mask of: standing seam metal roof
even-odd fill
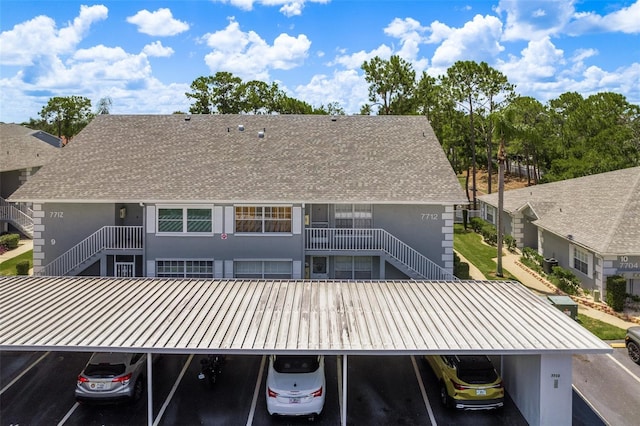
[[[169,279],[153,278],[133,279],[97,277],[2,277],[0,281],[0,350],[135,351],[178,353],[218,352],[239,353],[273,353],[293,351],[330,354],[441,353],[474,353],[529,354],[548,352],[589,353],[611,353],[610,347],[560,311],[516,282],[478,281],[441,282],[431,281],[301,281]]]

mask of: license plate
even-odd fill
[[[105,390],[109,389],[109,383],[102,382],[99,382],[95,383],[90,383],[89,387],[93,390]]]
[[[300,397],[293,397],[289,398],[289,403],[294,404],[300,403]]]
[[[486,394],[486,390],[484,389],[477,389],[476,391],[476,395],[481,396],[485,396]]]

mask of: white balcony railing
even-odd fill
[[[7,221],[11,223],[18,228],[28,236],[33,237],[33,211],[24,203],[11,203],[0,197],[0,220]]]
[[[142,249],[143,245],[143,227],[139,226],[105,226],[86,238],[50,263],[34,272],[35,275],[46,276],[64,276],[97,254],[104,250],[125,250]]]
[[[352,229],[330,228],[306,228],[306,250],[331,251],[374,251],[383,252],[398,262],[414,271],[426,279],[439,280],[458,280],[455,276],[426,257],[399,239],[383,229]]]

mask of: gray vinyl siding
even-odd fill
[[[446,225],[442,215],[445,211],[444,206],[432,205],[376,205],[373,209],[373,227],[384,229],[440,266],[445,266],[442,257],[444,250],[442,243],[444,239],[442,228]]]
[[[294,235],[282,235],[272,236],[266,235],[252,236],[228,234],[227,238],[223,240],[220,235],[194,236],[161,236],[153,234],[146,234],[146,254],[148,260],[163,259],[208,259],[223,260],[246,259],[288,259],[301,260],[302,248],[302,234]]]
[[[76,204],[54,203],[44,203],[43,208],[44,214],[42,218],[41,245],[44,255],[43,266],[49,263],[68,250],[104,226],[118,225],[116,221],[116,207],[112,204]]]
[[[16,170],[17,171],[12,171],[4,172],[0,173],[0,197],[4,198],[8,198],[20,185],[20,171]]]
[[[544,258],[553,258],[557,260],[560,267],[572,271],[581,282],[584,288],[592,288],[596,285],[595,276],[595,269],[591,277],[577,270],[572,267],[572,260],[570,257],[570,245],[572,244],[565,239],[547,231],[541,229],[542,237],[542,254]],[[592,268],[595,268],[595,254],[591,251],[583,249],[583,250],[587,251],[592,258]]]

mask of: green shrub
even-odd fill
[[[17,248],[19,244],[20,240],[20,235],[18,234],[6,234],[1,236],[0,237],[0,246],[4,246],[6,249],[11,250]]]
[[[552,273],[549,278],[551,282],[564,292],[568,294],[573,295],[577,294],[581,283],[575,274],[571,271],[555,265],[552,269]]]
[[[515,238],[513,236],[509,235],[504,235],[503,240],[507,248],[510,252],[515,252],[517,247]]]
[[[27,275],[29,274],[29,270],[31,266],[29,260],[20,260],[16,265],[16,271],[17,275]]]
[[[470,279],[469,272],[469,264],[465,262],[461,262],[460,257],[454,251],[454,270],[453,272],[456,277],[460,279]]]
[[[617,275],[607,276],[606,285],[606,302],[614,311],[619,312],[623,311],[624,307],[624,303],[626,298],[626,281],[624,277]]]
[[[536,250],[529,247],[524,247],[522,251],[521,261],[528,266],[533,269],[539,272],[542,271],[543,256],[539,254]]]
[[[481,233],[482,228],[485,226],[486,222],[482,219],[478,217],[474,217],[470,219],[470,225],[474,232],[479,233]]]

